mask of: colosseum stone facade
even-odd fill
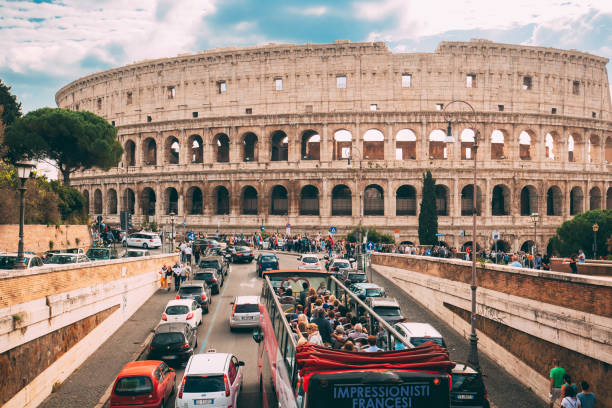
[[[284,231],[288,223],[294,232],[322,232],[335,225],[341,234],[361,223],[387,232],[400,231],[401,240],[416,241],[423,171],[430,169],[435,177],[440,231],[449,245],[460,247],[470,240],[474,134],[478,139],[477,163],[479,168],[476,196],[479,215],[479,243],[492,245],[492,232],[500,231],[504,244],[515,250],[530,244],[535,232],[529,214],[538,211],[537,246],[544,246],[559,224],[579,212],[596,208],[612,208],[612,130],[610,92],[605,59],[582,52],[472,40],[468,42],[442,42],[434,53],[392,53],[384,42],[287,45],[216,49],[166,59],[148,60],[84,77],[65,86],[55,95],[58,107],[95,112],[114,123],[125,152],[122,162],[110,171],[89,170],[76,173],[71,182],[88,197],[90,215],[103,215],[109,223],[118,223],[120,210],[132,210],[136,223],[151,219],[166,227],[174,210],[178,227],[203,232],[255,231],[262,224],[270,231]],[[445,135],[450,120],[456,142],[446,142]]]

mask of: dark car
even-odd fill
[[[205,281],[208,286],[210,287],[212,294],[217,294],[219,293],[222,280],[216,270],[217,269],[207,269],[203,270],[199,270],[194,273],[194,281]]]
[[[186,363],[194,353],[194,350],[197,346],[197,330],[187,323],[177,322],[160,324],[156,330],[149,348],[148,358],[152,360],[162,360],[168,363]]]
[[[275,254],[271,253],[262,253],[257,257],[256,267],[257,275],[261,277],[263,271],[270,270],[279,270],[279,259]]]
[[[356,283],[364,283],[368,282],[366,274],[362,272],[355,272],[345,271],[345,275],[346,277],[344,282],[345,286],[349,286]]]
[[[236,248],[235,246],[235,251],[232,255],[232,262],[235,263],[242,262],[249,263],[253,261],[254,259],[253,251],[248,247],[244,246],[237,246]]]
[[[205,282],[195,282],[193,283],[185,283],[181,285],[177,295],[178,298],[183,299],[192,299],[196,300],[202,309],[205,314],[209,312],[210,305],[212,302],[211,290]]]
[[[95,247],[88,250],[86,254],[89,259],[93,261],[98,260],[105,260],[116,259],[118,258],[118,254],[117,250],[113,248]]]
[[[482,374],[467,363],[457,362],[455,367],[452,371],[451,407],[489,408],[490,406],[487,396],[487,392],[483,380]]]
[[[200,259],[199,265],[200,269],[208,269],[212,268],[216,269],[219,275],[220,275],[223,281],[225,275],[227,276],[229,268],[223,257],[217,256],[208,256]],[[223,282],[220,283],[223,284]]]

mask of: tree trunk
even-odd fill
[[[70,184],[70,177],[71,173],[69,170],[65,170],[61,168],[60,167],[60,171],[63,177],[63,183],[65,186],[69,186]]]

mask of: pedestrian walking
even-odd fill
[[[561,398],[564,398],[568,394],[570,388],[574,391],[574,397],[578,393],[577,389],[577,385],[574,383],[572,383],[571,377],[569,374],[565,373],[563,376],[563,384],[561,388]]]
[[[577,258],[575,254],[572,254],[570,258],[570,262],[569,263],[571,271],[572,274],[576,274],[578,273],[577,266]]]
[[[167,264],[164,264],[159,272],[160,276],[160,288],[162,289],[166,289],[167,287],[167,276],[168,269],[166,265]]]
[[[180,287],[181,279],[181,273],[182,269],[179,264],[178,261],[172,268],[173,277],[174,281],[174,287],[175,291],[178,291]]]
[[[550,402],[549,407],[553,408],[555,402],[560,399],[561,393],[561,388],[564,384],[563,377],[565,374],[565,368],[560,367],[559,360],[555,358],[552,361],[552,367],[550,371],[550,391],[549,396]]]
[[[571,387],[567,387],[566,396],[562,398],[561,406],[564,408],[580,408],[581,406],[581,402],[576,396],[576,391]]]
[[[579,250],[578,259],[578,263],[585,263],[586,259],[586,257],[582,249]]]
[[[191,245],[186,245],[185,252],[185,263],[191,263],[192,253],[192,249]]]
[[[187,274],[186,267],[183,265],[181,265],[180,277],[181,285],[185,282],[187,278]]]
[[[187,247],[186,243],[184,242],[182,242],[179,247],[180,251],[180,256],[181,262],[185,262],[185,251]]]
[[[590,391],[590,385],[585,381],[581,381],[581,387],[582,391],[576,396],[580,400],[582,408],[595,408],[596,399],[594,393]]]
[[[168,268],[167,266],[165,274],[166,278],[166,286],[168,292],[169,290],[170,292],[171,288],[173,273],[172,268]]]

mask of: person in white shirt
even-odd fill
[[[566,394],[561,403],[562,408],[577,408],[581,407],[581,402],[576,396],[576,391],[573,387],[569,386],[565,387],[565,394]]]
[[[383,350],[376,346],[377,337],[373,335],[369,335],[367,339],[368,346],[360,350],[360,351],[365,352],[376,352],[381,351]]]
[[[185,260],[186,263],[191,263],[192,252],[192,248],[191,245],[186,245],[184,252]]]

